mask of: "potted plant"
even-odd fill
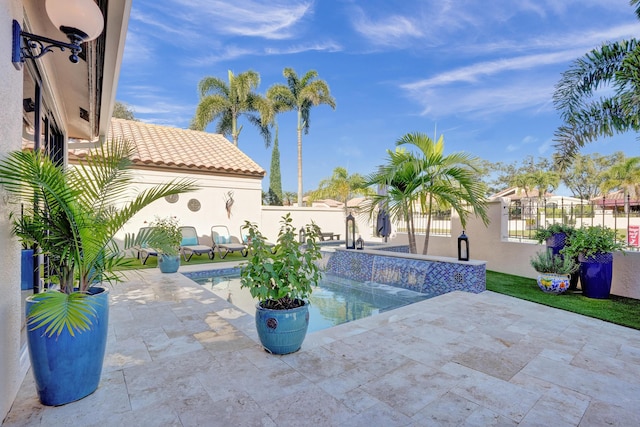
[[[564,258],[563,252],[561,252],[568,243],[575,230],[573,226],[563,223],[553,223],[546,227],[537,229],[534,238],[539,243],[545,243],[548,251],[550,251],[552,255],[559,255]],[[579,278],[579,263],[576,256],[574,260],[578,267],[571,275],[570,290],[576,290]]]
[[[322,276],[316,261],[321,259],[320,244],[317,242],[320,230],[315,223],[304,226],[305,243],[298,243],[298,234],[292,223],[291,215],[287,213],[281,220],[281,226],[275,247],[268,244],[256,225],[246,220],[243,229],[247,231],[250,255],[247,262],[241,268],[241,286],[249,289],[252,296],[257,299],[255,322],[259,338],[265,350],[273,354],[288,354],[299,350],[306,335],[309,321],[308,298],[312,291],[312,286],[317,284]]]
[[[561,223],[554,223],[546,227],[537,229],[534,238],[539,243],[546,243],[547,248],[551,249],[553,255],[558,255],[572,235],[575,230],[575,228],[567,224]]]
[[[163,217],[165,218],[156,217],[151,224],[152,229],[159,233],[155,236],[153,247],[158,253],[158,266],[163,273],[174,273],[178,271],[180,264],[180,246],[182,239],[182,235],[179,228],[179,222],[176,216]]]
[[[559,255],[555,255],[550,251],[547,250],[536,253],[530,260],[530,264],[539,274],[537,278],[537,282],[540,289],[548,293],[561,294],[570,288],[571,274],[578,269],[578,265],[571,257],[563,257]]]
[[[577,229],[571,237],[569,243],[561,252],[566,256],[577,257],[580,264],[580,278],[583,294],[588,297],[593,298],[606,299],[610,295],[613,267],[613,252],[622,250],[624,246],[622,241],[618,241],[615,230],[602,226],[590,226]]]
[[[150,203],[167,196],[198,189],[190,180],[180,180],[158,185],[140,192],[131,198],[126,197],[134,177],[130,172],[132,147],[124,141],[114,141],[105,144],[80,159],[78,167],[62,168],[41,151],[12,152],[0,162],[0,183],[8,193],[13,194],[25,207],[23,215],[12,215],[13,232],[24,242],[34,242],[40,253],[48,255],[52,272],[50,290],[29,297],[26,304],[27,338],[32,370],[40,400],[44,405],[60,405],[80,399],[92,393],[99,384],[106,343],[108,316],[108,290],[102,283],[112,283],[122,279],[119,267],[134,264],[115,243],[114,236],[128,220]],[[135,243],[143,243],[139,237]]]

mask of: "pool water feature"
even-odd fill
[[[318,286],[314,287],[311,295],[309,309],[310,317],[308,333],[328,328],[343,323],[374,315],[433,297],[434,295],[417,292],[393,286],[370,282],[358,282],[325,273]],[[185,275],[248,314],[254,316],[257,300],[252,299],[249,290],[240,288],[239,271],[226,271],[218,272],[212,270],[207,272],[187,273]]]

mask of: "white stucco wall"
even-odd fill
[[[0,364],[0,420],[4,419],[9,410],[24,376],[20,366],[20,329],[22,316],[20,298],[20,246],[17,240],[10,235],[9,208],[5,192],[0,192],[0,295]],[[0,0],[0,59],[0,98],[3,104],[0,110],[0,157],[4,158],[8,152],[21,148],[23,74],[14,67],[10,60],[12,35],[11,28],[13,19],[22,20],[22,1]]]
[[[309,224],[313,221],[320,227],[323,232],[332,232],[340,235],[341,240],[345,240],[346,222],[346,217],[343,208],[314,207],[277,206],[263,206],[261,219],[258,223],[261,231],[269,241],[275,242],[280,228],[280,222],[283,216],[287,213],[291,213],[293,224],[298,231],[304,224]],[[369,223],[366,218],[362,217],[356,215],[356,238],[360,235],[367,242],[373,241],[380,242],[382,239],[374,237],[374,225]]]
[[[240,227],[246,219],[255,222],[260,221],[261,213],[261,179],[240,177],[232,177],[198,174],[179,174],[171,171],[138,171],[136,189],[141,190],[155,184],[164,183],[174,179],[185,178],[195,180],[201,189],[195,192],[181,195],[176,203],[170,203],[163,199],[158,201],[146,208],[126,225],[117,237],[122,239],[125,233],[136,232],[142,227],[147,226],[157,217],[176,216],[181,226],[195,226],[203,244],[211,244],[210,231],[213,225],[224,225],[228,227],[231,234],[239,237]],[[229,217],[225,208],[225,203],[229,191],[233,191],[234,202]],[[200,202],[200,210],[194,212],[189,209],[188,203],[193,198]]]

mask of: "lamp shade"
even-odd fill
[[[46,0],[45,8],[49,18],[55,27],[59,29],[67,35],[72,34],[78,36],[84,41],[89,41],[94,39],[102,33],[104,26],[104,19],[101,11],[97,4],[92,0]]]

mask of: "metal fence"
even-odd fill
[[[447,236],[451,236],[451,210],[445,210],[441,211],[435,211],[431,217],[431,222],[430,235]],[[426,232],[428,220],[428,214],[424,213],[416,213],[413,217],[414,226],[416,234],[425,234]],[[407,226],[406,221],[399,221],[397,225],[397,231],[402,232],[407,232]]]
[[[537,230],[555,223],[561,223],[576,227],[600,225],[615,229],[619,240],[627,245],[628,250],[638,250],[640,245],[638,238],[638,232],[640,228],[640,200],[631,200],[629,196],[624,200],[613,200],[605,198],[582,203],[568,202],[563,199],[551,201],[544,199],[526,199],[514,200],[510,202],[508,212],[508,237],[519,241],[528,240],[533,240]]]

